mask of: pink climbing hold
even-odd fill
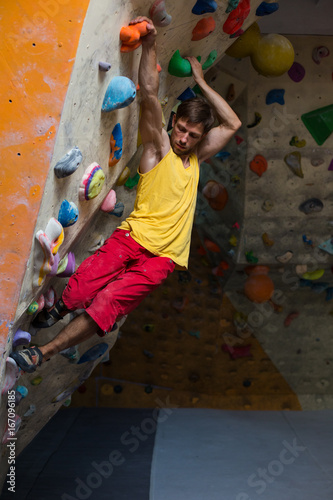
[[[298,317],[300,313],[298,311],[294,311],[294,312],[289,313],[287,317],[285,318],[284,322],[284,326],[286,327],[290,326],[291,322]]]
[[[323,46],[319,46],[315,48],[314,47],[312,54],[312,58],[315,63],[319,65],[321,61],[321,59],[327,57],[330,53],[329,49],[327,47]]]
[[[244,357],[251,357],[253,356],[251,352],[250,353],[251,345],[252,344],[250,344],[243,346],[236,346],[236,347],[225,344],[222,345],[222,350],[229,353],[231,358],[235,360],[236,359]]]
[[[107,212],[108,213],[113,211],[115,207],[116,203],[116,195],[115,191],[111,189],[105,198],[100,208],[103,212]]]
[[[7,393],[8,391],[12,389],[18,379],[19,379],[21,370],[17,365],[13,358],[9,357],[8,356],[6,360],[5,375],[4,384],[2,388],[1,394],[3,395]]]

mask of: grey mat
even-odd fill
[[[74,408],[58,412],[17,459],[16,476],[16,494],[8,492],[5,484],[1,500],[13,499],[20,500],[67,500],[80,499],[101,500],[149,500],[150,471],[156,426],[152,418],[152,410],[144,409]]]
[[[333,500],[333,435],[332,431],[333,411],[303,412],[259,412],[176,409],[164,423],[158,426],[155,442],[151,481],[150,500],[250,500],[260,499],[267,500]]]

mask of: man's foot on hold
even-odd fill
[[[40,366],[42,362],[43,355],[39,348],[35,347],[30,347],[17,352],[13,352],[9,355],[24,372],[30,373],[34,372],[38,366]]]
[[[32,322],[32,326],[37,329],[42,328],[47,328],[52,326],[64,317],[68,313],[70,312],[65,306],[64,302],[60,298],[53,307],[48,311],[44,309],[36,316]]]

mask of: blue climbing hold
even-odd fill
[[[256,16],[262,16],[269,15],[273,13],[279,9],[279,5],[278,2],[269,3],[264,1],[258,6],[258,7],[256,11]]]
[[[196,97],[196,93],[189,87],[187,87],[177,98],[178,100],[183,101],[188,100],[188,99]]]
[[[331,238],[327,240],[319,245],[318,244],[318,248],[332,255],[333,255],[333,238]]]
[[[58,220],[61,224],[64,227],[68,227],[76,223],[79,213],[78,207],[76,206],[74,202],[69,202],[69,201],[65,199],[62,203],[59,210],[58,216]]]
[[[119,76],[113,78],[109,84],[106,91],[102,106],[102,111],[107,112],[127,107],[128,105],[132,103],[136,96],[136,89],[134,83],[128,78],[123,76]]]
[[[121,202],[117,202],[113,211],[109,212],[108,213],[115,216],[120,217],[123,215],[124,209],[124,204]]]
[[[220,159],[218,160],[225,161],[230,155],[230,153],[226,151],[221,150],[221,151],[217,153],[214,157]]]
[[[313,282],[311,288],[312,290],[317,293],[321,293],[328,288],[330,284],[327,282]]]
[[[266,96],[266,104],[269,105],[273,103],[277,103],[281,105],[284,105],[285,103],[284,98],[285,90],[283,89],[273,89],[269,91]]]
[[[226,13],[229,13],[235,9],[238,5],[240,0],[229,0],[228,2],[228,6],[226,10]]]
[[[312,287],[313,283],[312,281],[307,279],[301,278],[299,281],[300,287]]]
[[[103,355],[108,348],[108,344],[104,342],[105,343],[101,343],[97,344],[86,351],[80,358],[77,364],[81,364],[86,362],[89,361],[93,361],[97,359]]]
[[[333,298],[333,287],[330,287],[326,289],[326,296],[325,300],[328,301],[332,300]]]
[[[211,12],[215,12],[217,8],[217,3],[213,0],[197,0],[197,1],[192,10],[192,13],[196,15],[200,15],[205,14]]]

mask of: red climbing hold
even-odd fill
[[[299,312],[298,311],[294,311],[289,314],[288,315],[285,319],[284,322],[284,326],[286,327],[290,326],[291,322],[299,316]]]
[[[250,163],[250,169],[260,177],[261,177],[263,173],[267,170],[267,165],[268,167],[267,160],[261,155],[256,155]]]
[[[242,26],[245,20],[248,16],[250,12],[250,0],[241,0],[237,7],[229,13],[228,17],[223,26],[223,31],[228,34],[231,35],[237,32]]]

